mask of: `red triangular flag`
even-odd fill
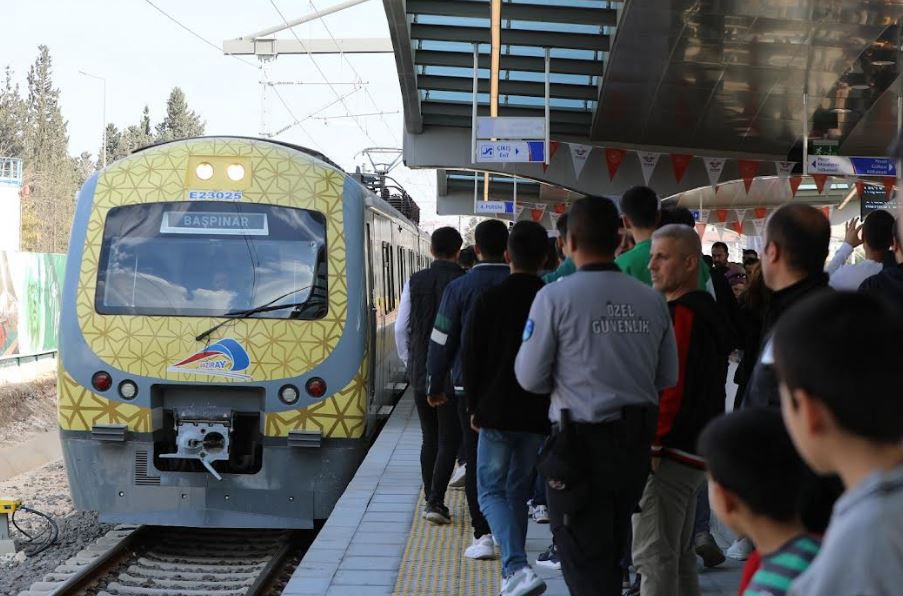
[[[728,214],[728,210],[724,209],[715,209],[714,212],[719,223],[723,223],[726,221]]]
[[[822,214],[824,214],[826,218],[830,219],[831,211],[832,210],[831,206],[825,206],[821,207]]]
[[[707,225],[704,223],[695,223],[695,228],[697,232],[701,239],[703,238],[706,230]]]
[[[731,222],[730,226],[738,235],[742,234],[743,226],[743,222],[739,221],[733,221],[735,222]]]
[[[548,169],[549,165],[550,164],[560,145],[560,141],[549,141],[549,153],[548,164],[543,162],[543,170],[544,174]]]
[[[789,179],[790,186],[792,194],[794,198],[802,181],[802,176],[791,176]]]
[[[743,179],[746,192],[748,194],[752,184],[752,182],[756,175],[760,163],[756,160],[738,160],[737,162],[741,177]]]
[[[539,222],[542,218],[544,214],[545,210],[544,208],[532,208],[530,212],[531,212],[531,219],[535,222]]]
[[[816,185],[819,194],[823,194],[828,175],[824,174],[812,174],[812,177]]]
[[[894,187],[896,179],[889,177],[885,177],[883,180],[886,195],[888,200],[892,198],[894,191]]]
[[[671,160],[676,181],[680,183],[693,156],[689,154],[671,154]]]
[[[764,219],[767,215],[767,208],[761,207],[754,209],[754,213],[755,219]]]
[[[855,181],[855,186],[858,196],[863,199],[864,193],[865,183],[860,180]]]
[[[610,178],[610,182],[614,178],[626,154],[625,149],[609,148],[605,148],[605,156]]]
[[[561,202],[557,203],[553,206],[553,211],[557,214],[559,215],[564,213],[567,211],[567,207],[565,203]]]

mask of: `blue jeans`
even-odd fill
[[[536,433],[480,429],[477,456],[477,482],[480,508],[489,524],[502,552],[503,576],[508,577],[528,565],[525,548],[528,520],[527,500],[531,497],[533,485],[533,471],[544,436]]]

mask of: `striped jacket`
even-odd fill
[[[509,276],[509,265],[502,263],[480,263],[472,268],[467,274],[452,281],[445,289],[430,338],[427,360],[427,394],[432,395],[444,392],[443,382],[450,370],[456,393],[463,393],[463,374],[459,349],[462,344],[462,335],[476,299],[487,289],[500,283]]]

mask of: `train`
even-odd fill
[[[199,527],[308,529],[328,517],[404,387],[404,369],[395,351],[394,322],[404,281],[414,272],[430,265],[429,240],[417,225],[365,185],[360,174],[350,174],[316,151],[271,140],[235,137],[202,137],[162,143],[138,150],[89,177],[78,194],[67,261],[61,307],[58,380],[60,440],[75,508],[96,511],[103,522]]]

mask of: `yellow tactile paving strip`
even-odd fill
[[[469,595],[480,596],[497,594],[500,588],[501,566],[499,561],[477,561],[465,558],[462,553],[472,540],[472,531],[463,490],[449,490],[445,501],[452,514],[453,524],[444,526],[437,526],[429,523],[421,517],[422,500],[418,500],[418,508],[414,518],[394,589],[394,596],[416,596]]]

